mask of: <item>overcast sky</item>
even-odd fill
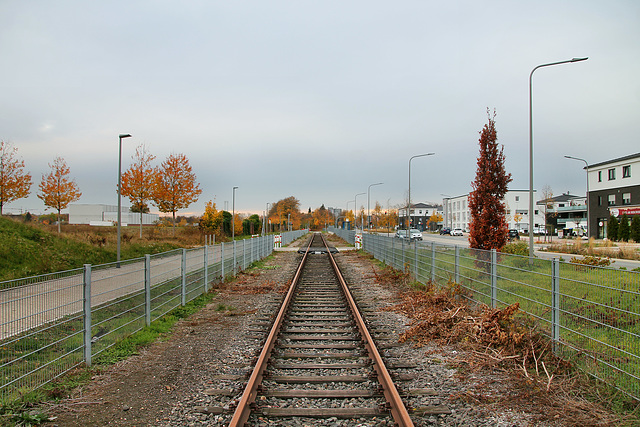
[[[468,193],[475,175],[479,133],[487,120],[487,108],[495,111],[499,143],[504,145],[507,171],[514,175],[510,189],[529,189],[529,74],[536,65],[587,56],[587,61],[538,69],[533,77],[534,169],[536,190],[548,184],[555,193],[585,194],[584,163],[563,158],[568,154],[595,163],[640,152],[640,4],[637,0],[513,1],[330,1],[78,1],[0,0],[0,139],[14,144],[33,176],[32,196],[6,205],[5,213],[44,212],[44,205],[36,196],[41,178],[56,155],[65,158],[83,194],[80,203],[117,204],[118,133],[133,134],[123,142],[123,171],[127,168],[138,144],[144,143],[160,162],[172,152],[188,156],[203,191],[199,201],[178,214],[200,213],[209,199],[231,210],[232,187],[237,185],[235,211],[261,213],[269,203],[292,195],[300,200],[302,210],[324,206],[345,208],[348,201],[371,186],[371,202],[395,205],[407,199],[409,157],[431,151],[437,154],[411,161],[411,197],[413,202],[442,202],[443,194],[454,196]],[[367,204],[367,196],[358,196],[358,206]]]

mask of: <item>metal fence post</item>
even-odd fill
[[[391,266],[395,268],[396,261],[395,260],[395,239],[392,239],[391,242],[391,248],[392,262]]]
[[[181,306],[185,306],[186,304],[186,249],[182,249],[181,270]]]
[[[401,246],[402,258],[401,271],[405,272],[405,256],[404,243],[404,239],[401,239]]]
[[[145,258],[145,322],[146,326],[150,326],[151,320],[151,272],[150,255],[146,253]]]
[[[208,245],[205,245],[204,248],[204,292],[207,293],[209,289],[208,274]]]
[[[436,261],[436,257],[435,242],[432,241],[431,244],[431,282],[435,282],[436,277],[435,272]]]
[[[418,241],[416,240],[414,240],[415,245],[414,248],[414,272],[415,280],[418,281],[419,281],[418,276]]]
[[[234,239],[232,243],[233,258],[232,271],[232,275],[235,277],[237,273],[236,272],[236,249],[236,242]]]
[[[459,260],[460,260],[459,248],[456,244],[455,249],[455,254],[454,259],[455,257],[454,266],[454,277],[455,283],[460,284],[460,264]]]
[[[84,361],[87,366],[91,366],[92,358],[92,331],[91,324],[92,326],[91,309],[91,264],[84,264],[83,269],[83,307],[84,329]]]
[[[226,281],[225,280],[225,275],[224,260],[225,256],[224,249],[224,242],[221,242],[221,272],[222,282]]]
[[[552,261],[552,332],[553,350],[555,354],[559,351],[560,335],[560,263],[558,258],[553,258]]]
[[[243,263],[243,270],[247,269],[246,268],[246,239],[243,239],[242,242]]]
[[[491,249],[491,264],[490,269],[491,267],[491,304],[492,308],[496,308],[497,304],[497,253],[496,249]]]

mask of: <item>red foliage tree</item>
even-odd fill
[[[473,191],[469,194],[469,207],[471,218],[469,240],[471,248],[490,250],[491,249],[501,249],[508,240],[508,231],[506,219],[506,208],[503,200],[508,188],[508,184],[512,181],[511,174],[506,173],[504,165],[505,159],[503,152],[503,147],[499,147],[497,141],[497,132],[495,126],[495,111],[492,118],[489,114],[489,120],[482,130],[479,142],[480,149],[477,164],[476,178],[472,184]]]

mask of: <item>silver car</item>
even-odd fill
[[[463,230],[460,228],[455,228],[451,230],[451,236],[463,236]]]

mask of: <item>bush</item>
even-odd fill
[[[608,266],[612,263],[609,258],[602,258],[594,256],[585,256],[584,258],[580,258],[572,257],[570,262],[576,264],[580,264],[592,266],[598,266],[603,267]]]
[[[618,240],[623,241],[627,242],[629,240],[630,234],[629,220],[626,214],[623,214],[619,223],[618,230]]]
[[[618,239],[618,222],[615,216],[610,216],[608,221],[607,232],[607,238],[612,241],[617,241]]]
[[[525,242],[515,242],[513,243],[509,243],[504,246],[501,250],[502,253],[505,253],[517,255],[528,256],[529,252],[528,244]]]
[[[630,236],[633,241],[637,243],[640,243],[640,215],[634,215],[631,222],[630,231]]]

